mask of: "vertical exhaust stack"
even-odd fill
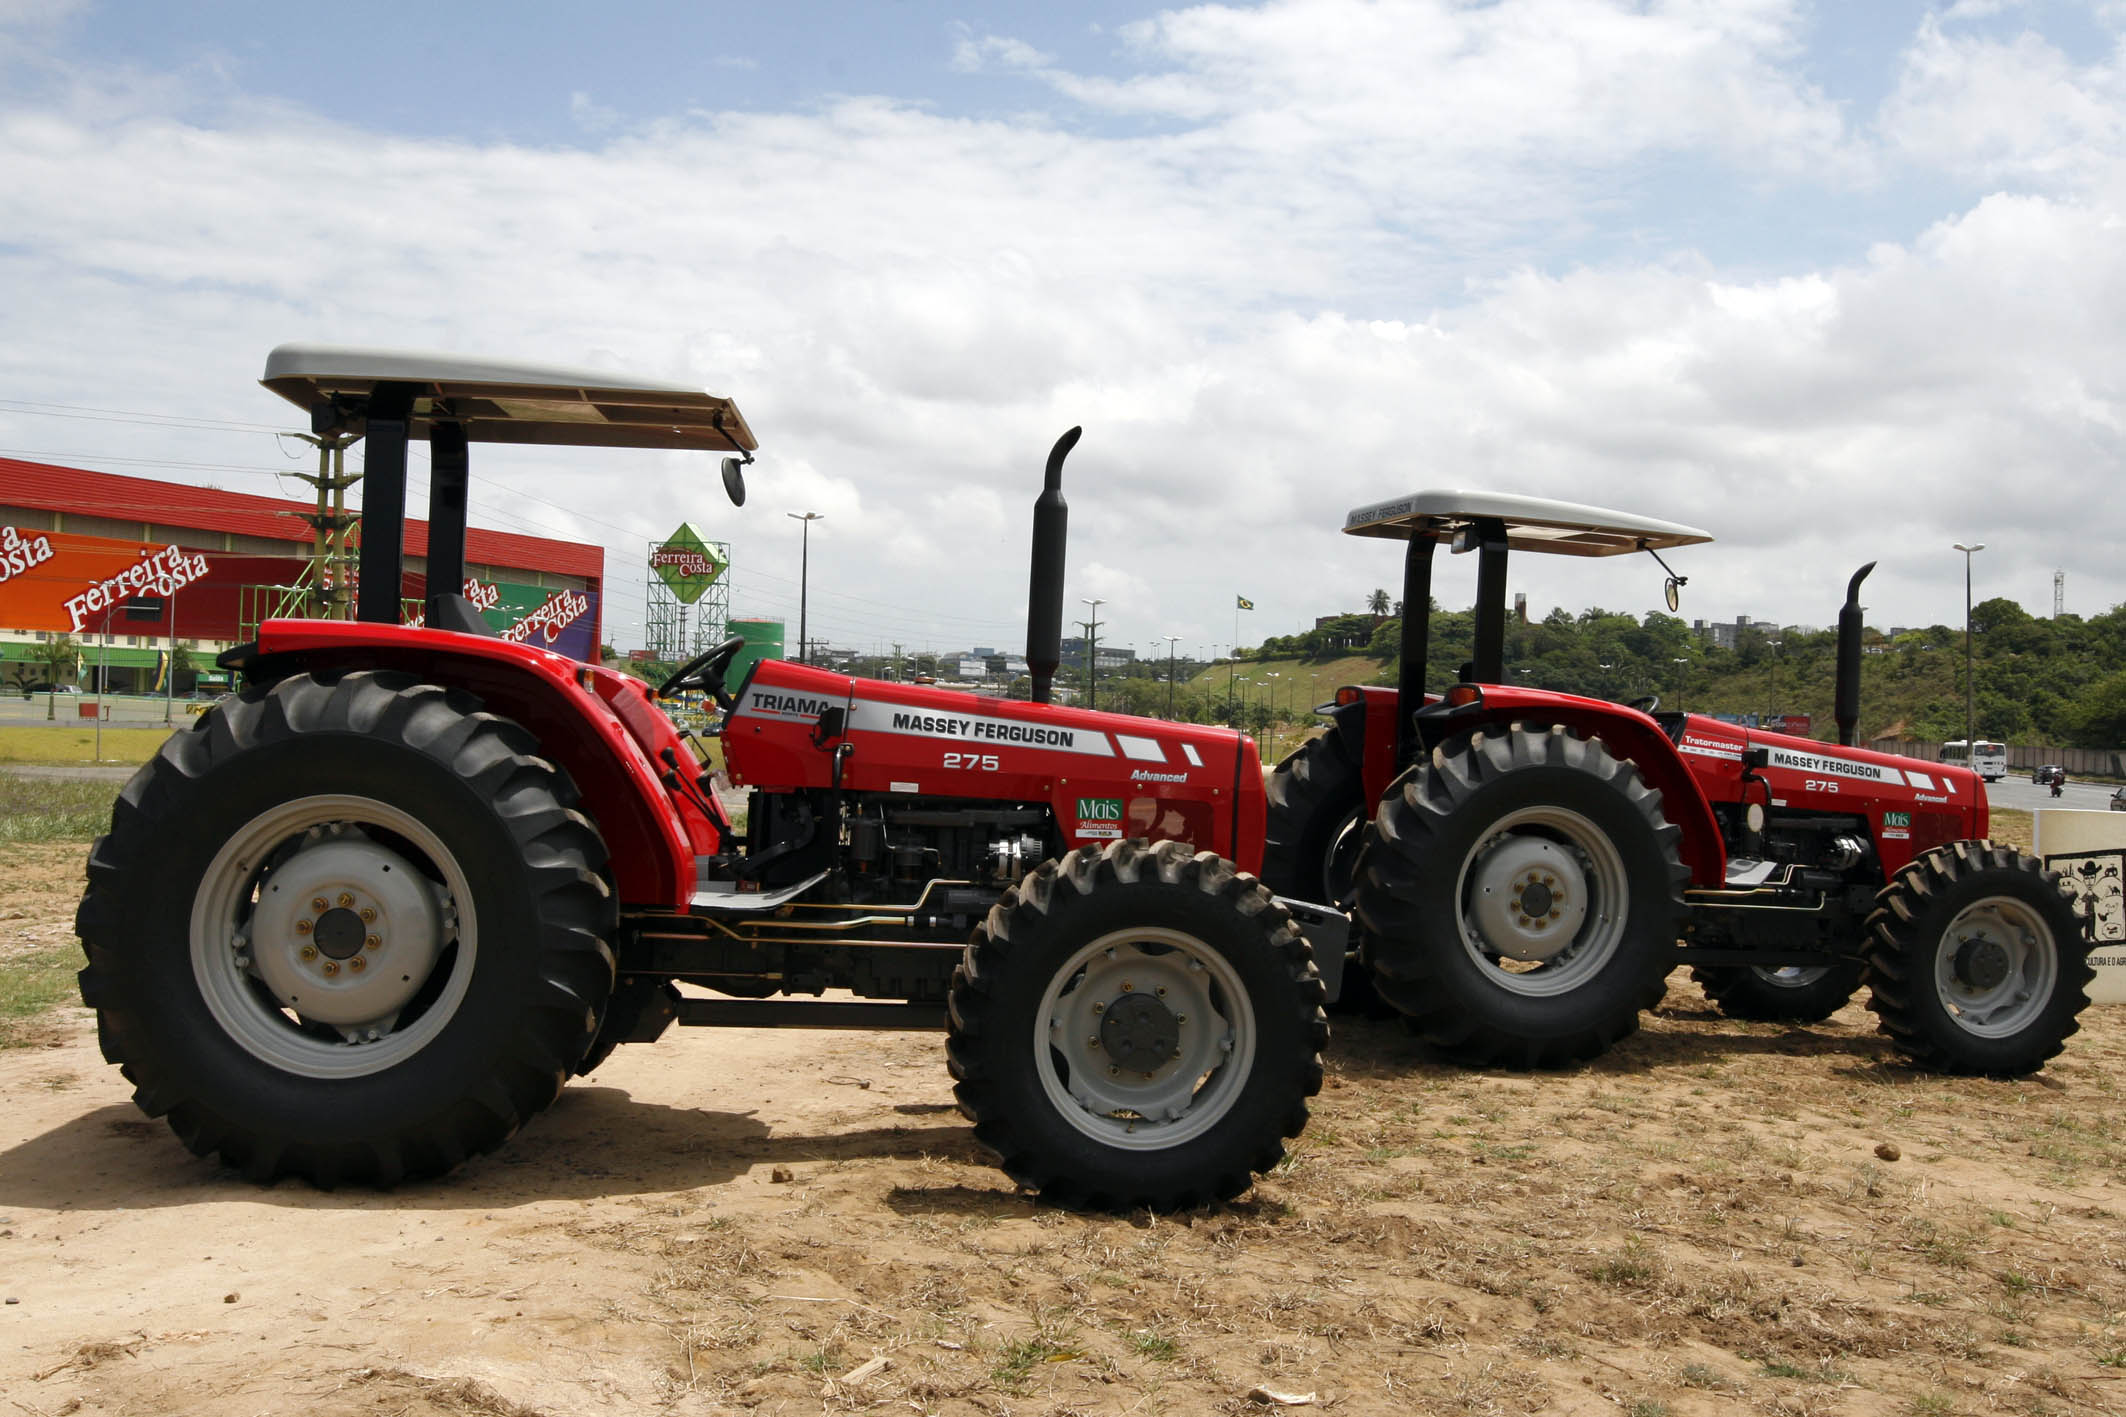
[[[1852,746],[1859,715],[1859,694],[1863,622],[1863,612],[1858,600],[1860,585],[1878,564],[1871,561],[1859,569],[1850,579],[1847,597],[1838,618],[1837,660],[1834,696],[1834,715],[1840,746]]]
[[[1051,449],[1046,465],[1043,491],[1034,505],[1029,598],[1027,660],[1031,681],[1031,701],[1038,703],[1050,703],[1052,679],[1060,663],[1068,508],[1061,491],[1061,466],[1082,435],[1082,427],[1073,427],[1060,437]]]

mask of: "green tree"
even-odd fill
[[[1391,598],[1388,592],[1383,588],[1376,588],[1368,598],[1368,608],[1371,614],[1378,616],[1384,616],[1388,614],[1391,603]]]
[[[75,667],[81,651],[80,645],[69,635],[62,634],[37,646],[34,652],[34,660],[45,667],[47,688],[47,719],[52,720],[56,718],[55,706],[56,688],[63,676]]]

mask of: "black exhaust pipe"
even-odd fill
[[[1031,702],[1050,703],[1052,679],[1060,663],[1068,508],[1061,491],[1061,466],[1082,435],[1082,427],[1073,427],[1056,441],[1048,457],[1044,475],[1044,489],[1034,505],[1030,575],[1027,658],[1031,683]]]
[[[1840,746],[1852,746],[1860,711],[1859,700],[1863,622],[1863,612],[1858,600],[1860,585],[1878,564],[1871,561],[1859,569],[1850,579],[1847,598],[1839,613],[1834,713]]]

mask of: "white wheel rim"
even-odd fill
[[[1034,1020],[1032,1050],[1043,1090],[1059,1116],[1084,1135],[1117,1149],[1152,1152],[1184,1144],[1212,1128],[1232,1110],[1252,1070],[1257,1044],[1257,1026],[1249,996],[1232,964],[1192,934],[1150,927],[1113,932],[1078,950],[1053,977]],[[1147,998],[1174,1018],[1174,1053],[1151,1067],[1117,1053],[1108,1010]]]
[[[1507,814],[1464,857],[1457,880],[1458,925],[1463,948],[1490,981],[1507,991],[1531,997],[1555,997],[1582,987],[1613,960],[1625,939],[1630,897],[1622,854],[1608,835],[1583,815],[1557,806],[1537,806]],[[1541,885],[1543,910],[1524,909],[1529,885]]]
[[[1934,976],[1938,999],[1950,1019],[1966,1033],[1983,1038],[2006,1038],[2020,1033],[2044,1012],[2055,990],[2059,974],[2059,952],[2050,927],[2038,910],[2017,898],[1999,896],[1982,899],[1960,912],[1950,923],[1935,953]]]
[[[207,1008],[226,1034],[256,1058],[293,1075],[333,1079],[371,1075],[397,1065],[426,1047],[454,1018],[473,976],[477,941],[468,882],[456,859],[430,828],[395,806],[364,796],[333,794],[294,799],[261,813],[229,837],[210,862],[194,895],[188,933],[193,974]],[[363,909],[375,911],[353,953],[342,958],[316,947],[316,928],[298,932],[300,922]],[[301,882],[300,894],[311,895],[328,878],[338,887],[312,897],[327,900],[325,913],[279,903],[277,887]],[[363,828],[379,829],[400,838],[416,855],[371,839]],[[417,901],[423,892],[434,901],[425,918]],[[306,988],[317,1014],[304,1014]],[[449,972],[438,982],[431,977],[439,965]]]

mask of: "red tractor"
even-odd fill
[[[1234,1195],[1280,1159],[1321,1082],[1325,986],[1300,923],[1254,878],[1266,798],[1255,744],[1243,735],[1047,704],[1059,656],[1064,525],[1059,441],[1037,506],[1029,657],[1038,701],[1023,704],[764,660],[735,685],[724,677],[743,641],[725,640],[678,670],[658,692],[705,691],[723,710],[726,769],[751,794],[743,826],[724,811],[694,744],[640,680],[495,636],[462,594],[468,445],[480,441],[728,451],[723,480],[738,503],[754,437],[732,402],[682,386],[447,356],[285,345],[270,355],[263,383],[309,412],[316,432],[364,436],[368,457],[357,621],[271,621],[220,660],[242,683],[127,783],[92,854],[77,926],[89,954],[81,992],[144,1111],[251,1178],[382,1184],[437,1174],[496,1146],[620,1044],[654,1040],[669,1024],[945,1029],[958,1102],[1009,1175],[1055,1202],[1171,1208]],[[407,446],[430,442],[431,484],[423,624],[400,623]],[[1334,974],[1345,952],[1343,919],[1298,906]]]
[[[1502,669],[1508,549],[1588,556],[1660,551],[1712,539],[1694,528],[1568,503],[1487,493],[1433,490],[1351,512],[1346,533],[1407,541],[1398,685],[1344,688],[1325,710],[1333,726],[1279,764],[1273,779],[1263,878],[1284,895],[1337,903],[1355,914],[1362,978],[1427,1041],[1474,1065],[1554,1066],[1592,1057],[1636,1029],[1639,1012],[1661,1000],[1672,967],[1684,963],[1724,1013],[1749,1020],[1825,1019],[1866,982],[1883,1032],[1920,1066],[2003,1076],[2030,1072],[2059,1051],[2087,1001],[2089,935],[2056,881],[2035,859],[1986,840],[1988,802],[1977,774],[1856,748],[1863,567],[1852,579],[1839,620],[1836,746],[1684,713],[1659,711],[1655,697],[1625,705],[1509,684]],[[1474,659],[1442,695],[1424,692],[1433,551],[1442,543],[1478,556]]]

